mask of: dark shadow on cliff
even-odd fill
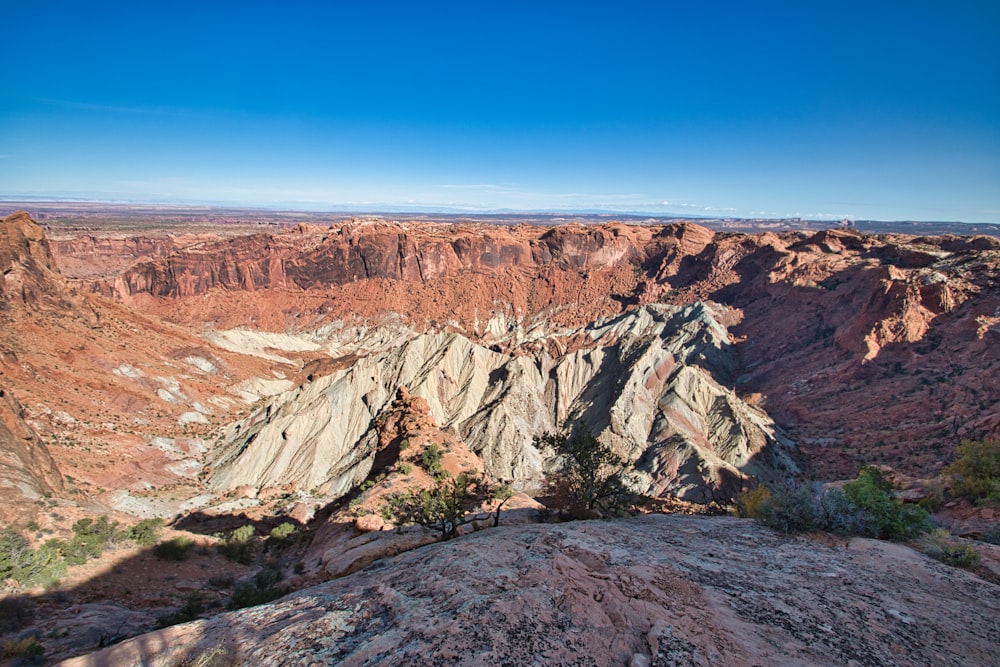
[[[774,257],[749,255],[733,267],[745,279],[714,292],[710,298],[744,311],[743,321],[729,329],[738,341],[734,346],[741,369],[735,386],[738,394],[767,411],[801,446],[795,458],[809,476],[819,479],[849,478],[861,464],[886,464],[916,476],[929,476],[950,459],[960,438],[994,438],[1000,431],[994,403],[1000,392],[1000,358],[994,351],[1000,339],[996,332],[977,333],[977,318],[1000,305],[1000,283],[987,281],[958,305],[932,313],[921,336],[907,342],[902,319],[918,298],[926,298],[934,287],[890,278],[887,266],[912,266],[926,260],[882,248],[862,255],[869,263],[858,263],[831,274],[811,286],[769,281],[767,269]],[[868,337],[875,329],[902,339],[870,347]]]

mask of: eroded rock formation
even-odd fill
[[[705,490],[735,484],[746,473],[766,479],[792,471],[787,442],[766,415],[742,402],[731,390],[736,364],[725,328],[709,305],[682,306],[652,305],[594,323],[578,333],[539,337],[506,353],[488,349],[457,333],[397,332],[397,338],[380,350],[356,358],[348,367],[315,379],[266,403],[246,419],[227,428],[225,444],[212,464],[212,485],[217,491],[285,485],[338,498],[367,477],[376,453],[379,419],[401,385],[427,402],[436,425],[457,435],[483,459],[488,474],[494,479],[509,480],[522,487],[538,487],[555,454],[537,449],[532,438],[557,429],[572,416],[577,416],[643,473],[642,492],[654,495],[669,493],[700,502],[708,499]],[[567,346],[570,337],[574,351],[556,355],[551,350]]]

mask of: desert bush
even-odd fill
[[[163,519],[157,518],[152,519],[144,519],[127,530],[130,539],[140,546],[152,546],[158,542],[160,533],[164,523]]]
[[[951,489],[956,495],[963,496],[973,501],[984,500],[1000,500],[1000,441],[981,441],[965,440],[960,443],[956,459],[945,469],[945,473],[951,476]]]
[[[998,523],[990,530],[983,534],[981,541],[996,545],[1000,545],[1000,523]]]
[[[280,568],[274,565],[270,565],[261,569],[253,578],[254,584],[260,589],[265,589],[273,586],[283,578],[283,574]]]
[[[160,542],[153,547],[152,553],[158,559],[177,562],[186,560],[194,546],[193,540],[185,536],[178,536],[166,541]]]
[[[34,603],[29,599],[18,597],[13,597],[9,598],[0,598],[0,634],[19,631],[33,621],[35,616],[34,609]]]
[[[212,575],[207,581],[208,586],[215,589],[222,589],[231,587],[235,580],[234,576],[231,574]]]
[[[973,546],[958,543],[946,530],[938,529],[920,539],[920,546],[922,551],[933,558],[951,566],[963,568],[971,568],[979,562],[980,555]]]
[[[204,610],[201,594],[198,592],[191,592],[187,598],[184,605],[179,609],[173,613],[161,616],[157,618],[157,626],[161,628],[183,623],[197,619]]]
[[[754,518],[771,527],[787,533],[821,530],[844,535],[856,535],[894,540],[907,540],[929,530],[929,514],[918,506],[901,504],[891,493],[892,487],[877,468],[863,467],[856,479],[844,485],[843,490],[833,488],[825,489],[817,483],[793,484],[771,488],[769,497],[762,494],[755,506]]]
[[[64,543],[54,539],[46,541],[36,549],[32,549],[28,538],[9,527],[0,532],[0,580],[10,579],[27,586],[50,586],[65,574],[67,564],[63,555]]]
[[[859,517],[857,534],[892,540],[907,540],[929,530],[929,516],[926,510],[917,506],[903,504],[891,495],[892,486],[876,467],[866,466],[859,470],[858,478],[844,485],[843,494],[864,516]]]
[[[441,463],[443,458],[444,452],[436,443],[429,443],[420,456],[420,463],[422,468],[436,479],[440,480],[447,476],[447,472],[443,469]]]
[[[548,490],[560,510],[575,518],[584,518],[599,513],[620,514],[630,507],[634,499],[627,465],[624,460],[596,438],[588,427],[580,422],[569,422],[560,433],[545,433],[535,438],[535,446],[541,449],[551,448],[558,456],[558,467],[548,480]]]
[[[129,538],[128,531],[121,530],[117,521],[111,523],[106,516],[102,516],[97,519],[83,518],[74,523],[72,527],[74,536],[63,545],[63,555],[67,563],[71,565],[80,565],[93,558],[97,558],[114,543],[124,541]]]
[[[294,524],[290,522],[283,522],[271,530],[267,541],[272,544],[282,544],[287,543],[294,534],[296,529]]]
[[[760,518],[771,500],[771,491],[765,486],[759,485],[751,489],[745,489],[739,495],[737,499],[737,510],[739,515],[743,518]]]
[[[817,484],[789,484],[772,487],[768,498],[759,503],[758,514],[755,518],[763,524],[786,533],[804,532],[820,528],[817,518],[822,491]]]
[[[254,540],[254,526],[247,524],[231,531],[225,535],[223,544],[219,548],[221,553],[230,560],[246,565],[252,564],[256,551],[256,544]]]
[[[25,637],[27,638],[15,639],[6,641],[0,644],[0,658],[7,659],[36,659],[41,657],[44,653],[44,647],[33,637]],[[34,664],[34,660],[33,662],[28,664]]]
[[[939,481],[928,483],[925,489],[926,494],[918,503],[919,506],[932,513],[936,512],[943,508],[946,501],[945,486]]]
[[[228,603],[227,607],[232,610],[263,604],[270,602],[280,597],[285,594],[286,590],[274,586],[260,587],[256,581],[241,583],[235,587]]]
[[[404,475],[410,475],[413,468],[411,464],[407,462],[400,461],[396,465],[397,470]]]
[[[467,524],[477,519],[482,512],[477,512],[486,501],[501,500],[501,505],[508,497],[505,485],[498,487],[489,483],[484,477],[462,473],[452,479],[438,479],[433,487],[426,489],[416,489],[388,496],[382,510],[382,517],[397,525],[416,524],[441,532],[442,539],[447,540],[457,536],[459,526]]]

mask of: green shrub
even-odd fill
[[[17,597],[12,597],[8,598],[0,598],[0,634],[19,631],[33,621],[35,616],[34,609],[34,603],[29,599]]]
[[[29,659],[41,657],[44,653],[44,648],[33,636],[20,639],[15,639],[3,642],[0,646],[0,658],[6,659],[27,658]]]
[[[128,531],[129,538],[137,544],[141,546],[152,546],[158,542],[160,533],[164,523],[163,519],[159,518],[145,519],[132,526]]]
[[[397,470],[404,475],[410,475],[413,468],[411,464],[407,462],[400,461],[396,465]]]
[[[81,565],[90,559],[98,557],[114,543],[129,539],[128,531],[120,530],[118,521],[110,522],[106,516],[102,516],[97,519],[85,518],[79,520],[72,525],[74,536],[63,545],[63,556],[69,565]]]
[[[762,517],[765,509],[770,503],[772,495],[770,490],[766,486],[760,485],[754,488],[745,490],[741,492],[737,500],[737,510],[740,516],[744,518],[749,518],[758,519]]]
[[[256,552],[256,544],[254,540],[254,528],[250,523],[233,530],[224,537],[224,541],[220,548],[221,553],[228,559],[241,564],[248,565],[252,563]]]
[[[228,603],[227,607],[232,610],[263,604],[270,602],[284,595],[285,591],[281,589],[271,586],[263,588],[259,587],[255,582],[248,582],[237,585],[234,590]]]
[[[421,467],[427,472],[436,478],[444,472],[441,464],[444,454],[444,450],[434,443],[429,443],[421,454],[420,459]]]
[[[197,619],[204,609],[200,592],[191,592],[187,598],[184,605],[175,612],[157,618],[157,626],[161,628],[191,621]]]
[[[970,568],[979,563],[980,555],[972,545],[959,544],[947,531],[939,529],[921,539],[920,544],[922,551],[933,558],[953,567]]]
[[[280,542],[285,541],[295,533],[295,525],[290,522],[284,522],[271,530],[269,537],[270,540]]]
[[[208,586],[215,589],[219,589],[230,588],[233,584],[235,580],[234,576],[231,574],[222,574],[220,575],[212,575],[207,581]]]
[[[856,479],[844,485],[843,490],[822,488],[819,484],[788,485],[771,489],[769,497],[761,496],[755,504],[754,518],[771,527],[787,533],[821,530],[844,535],[856,535],[893,540],[907,540],[927,531],[931,527],[927,511],[914,505],[904,505],[891,495],[892,487],[877,468],[863,467]]]
[[[866,466],[859,471],[858,478],[844,485],[843,494],[864,516],[860,524],[866,528],[858,534],[892,540],[906,540],[927,531],[929,527],[929,516],[925,509],[912,505],[904,505],[891,495],[892,485],[885,479],[877,468]]]
[[[63,555],[65,544],[58,540],[52,539],[45,542],[36,549],[32,549],[27,538],[9,526],[0,532],[0,580],[11,579],[25,586],[51,586],[66,573],[67,562]]]
[[[545,433],[535,438],[535,446],[541,450],[552,449],[558,457],[559,468],[548,480],[548,491],[560,509],[575,518],[582,518],[592,515],[596,512],[620,514],[630,507],[634,499],[634,495],[630,488],[629,467],[624,460],[596,438],[584,423],[571,421],[558,433]]]
[[[494,487],[483,477],[462,473],[452,479],[440,479],[430,489],[416,489],[388,496],[382,510],[382,517],[396,525],[417,524],[440,532],[442,539],[447,540],[457,536],[459,527],[480,518],[474,512],[487,501],[508,498],[506,487]]]
[[[158,543],[154,546],[152,551],[154,556],[158,559],[177,562],[186,560],[194,544],[193,540],[185,536],[178,536],[166,541]]]
[[[981,540],[988,543],[996,545],[1000,545],[1000,522],[982,536]]]
[[[973,501],[986,499],[993,500],[1000,500],[1000,441],[978,441],[966,440],[960,443],[956,460],[944,469],[951,477],[951,489],[956,495],[963,496]]]
[[[253,581],[256,586],[261,590],[272,587],[283,578],[283,574],[280,568],[272,565],[262,569],[254,576]]]

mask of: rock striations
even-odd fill
[[[140,262],[118,276],[90,282],[93,288],[168,318],[211,328],[248,327],[303,331],[332,321],[378,323],[395,316],[417,331],[454,330],[486,346],[525,342],[534,330],[581,329],[599,318],[619,315],[639,306],[662,302],[684,306],[707,301],[728,306],[738,372],[732,388],[766,410],[801,445],[808,474],[826,478],[849,476],[863,463],[886,463],[919,474],[943,466],[958,439],[1000,437],[1000,423],[992,406],[1000,392],[1000,358],[993,351],[1000,340],[1000,241],[991,237],[869,235],[850,229],[755,234],[717,233],[695,224],[637,225],[494,226],[361,220],[325,228],[302,226],[290,232],[208,242]]]
[[[210,465],[212,487],[220,492],[248,486],[258,489],[280,485],[336,498],[346,494],[368,476],[377,452],[379,423],[400,385],[426,401],[437,426],[458,436],[481,457],[491,478],[513,481],[517,487],[537,489],[555,454],[535,448],[533,437],[558,429],[571,416],[579,417],[642,473],[642,492],[653,495],[669,494],[700,502],[709,500],[712,490],[738,484],[745,473],[768,479],[791,472],[789,445],[767,415],[741,401],[731,390],[735,365],[727,332],[718,320],[719,310],[701,303],[688,306],[650,305],[592,323],[580,333],[536,337],[505,352],[490,350],[457,333],[398,332],[393,344],[356,357],[350,365],[269,400],[247,418],[228,427],[224,436],[226,442]],[[551,352],[572,344],[573,351],[561,354]]]

